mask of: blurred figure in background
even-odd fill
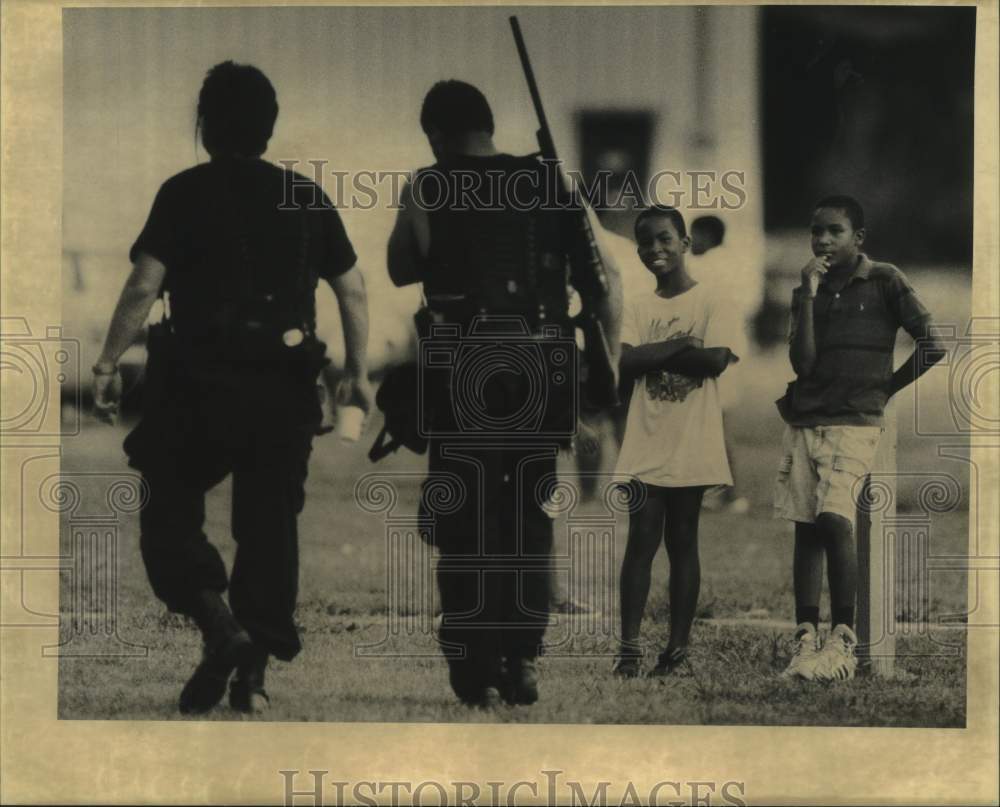
[[[726,226],[718,216],[706,215],[693,219],[691,227],[691,256],[688,261],[689,273],[698,281],[717,287],[720,295],[732,304],[732,315],[739,318],[744,329],[744,338],[748,336],[748,323],[760,295],[760,290],[749,285],[759,283],[758,275],[745,265],[741,266],[739,258],[725,242]],[[705,509],[743,515],[750,510],[750,501],[737,492],[738,479],[734,470],[734,484],[714,487],[705,493],[702,505]],[[746,367],[745,362],[732,368],[719,379],[724,420],[726,413],[739,404],[741,397],[740,378]],[[731,468],[734,468],[732,439],[728,429],[724,429],[725,446]]]
[[[714,261],[717,267],[721,256],[724,263],[727,249],[723,249],[726,229],[722,220],[713,215],[698,216],[692,221],[691,230],[692,244],[691,249],[692,257],[691,262],[701,269],[706,265],[707,260]],[[711,257],[704,262],[697,260],[711,251]]]
[[[275,91],[267,77],[255,67],[224,62],[209,70],[198,97],[197,125],[210,160],[168,179],[158,191],[146,224],[129,253],[134,266],[114,312],[101,357],[93,368],[95,414],[113,421],[121,391],[117,362],[143,325],[155,300],[166,292],[169,316],[151,329],[142,419],[124,442],[131,465],[140,471],[150,497],[140,516],[142,557],[154,592],[170,610],[193,618],[204,636],[204,657],[181,692],[179,707],[182,713],[204,713],[221,701],[234,668],[229,704],[238,711],[258,712],[268,705],[263,676],[269,656],[289,661],[302,649],[294,619],[299,573],[297,519],[304,505],[307,463],[321,417],[317,377],[324,363],[325,345],[315,337],[315,292],[319,277],[331,285],[339,303],[348,360],[339,390],[344,400],[369,411],[373,397],[367,377],[367,297],[355,253],[333,204],[315,183],[262,160],[279,111]],[[232,473],[232,531],[237,547],[230,580],[221,556],[204,534],[206,492]],[[221,596],[229,588],[229,606]]]

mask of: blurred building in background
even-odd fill
[[[397,360],[411,347],[410,317],[418,302],[418,289],[393,289],[385,270],[385,246],[395,215],[391,182],[375,183],[368,172],[401,172],[434,162],[419,126],[419,104],[436,80],[459,77],[480,86],[494,107],[499,147],[519,154],[534,151],[536,122],[509,29],[509,8],[373,8],[71,9],[65,15],[64,237],[67,309],[75,307],[83,322],[73,323],[94,351],[115,300],[112,290],[126,276],[128,247],[141,227],[158,186],[166,177],[208,157],[195,141],[195,102],[206,69],[224,59],[254,63],[275,83],[281,110],[266,159],[299,161],[299,171],[313,176],[311,161],[321,161],[325,188],[341,209],[372,295],[372,344],[375,364]],[[642,198],[625,200],[621,210],[601,215],[609,230],[630,235],[633,205],[647,202],[650,178],[657,172],[668,172],[657,186],[664,202],[713,205],[719,183],[693,200],[687,171],[737,171],[743,196],[726,216],[734,238],[745,239],[746,271],[762,272],[763,222],[758,106],[758,12],[754,9],[646,8],[517,8],[558,148],[566,166],[590,181],[598,171],[608,172],[613,204],[627,172],[640,181]],[[343,356],[333,295],[322,293],[320,319],[336,361]],[[618,240],[629,285],[648,281],[631,248]],[[352,179],[378,190],[352,193]],[[332,172],[347,173],[340,185]]]
[[[856,196],[865,207],[867,228],[866,252],[899,265],[906,271],[932,270],[968,282],[972,256],[974,62],[976,10],[970,7],[782,7],[761,9],[762,154],[765,182],[764,217],[767,235],[767,294],[757,333],[763,342],[783,341],[790,290],[807,255],[807,226],[812,204],[827,194],[844,193]]]
[[[460,78],[480,86],[494,107],[499,147],[515,153],[533,152],[536,123],[507,22],[510,12],[519,15],[561,158],[587,182],[604,173],[610,178],[600,202],[623,202],[600,216],[623,266],[627,291],[649,282],[629,243],[635,204],[674,201],[689,215],[717,214],[727,225],[727,244],[740,260],[732,271],[752,275],[762,297],[767,272],[770,305],[787,304],[785,285],[808,255],[806,223],[814,199],[832,191],[856,194],[869,210],[872,252],[887,259],[968,265],[971,252],[973,8],[731,7],[77,8],[64,11],[64,315],[67,334],[82,339],[82,367],[89,367],[128,267],[127,252],[163,179],[208,157],[195,140],[195,103],[207,68],[226,59],[256,64],[272,79],[281,110],[267,160],[294,160],[305,175],[321,172],[324,186],[341,210],[372,295],[372,352],[375,365],[400,361],[412,348],[411,316],[419,301],[419,289],[393,289],[385,270],[385,245],[394,220],[398,174],[434,162],[418,124],[424,92],[438,79]],[[336,361],[343,357],[333,294],[320,293],[320,321]],[[720,195],[719,178],[727,172],[741,193]],[[639,194],[624,193],[628,176],[638,180]],[[783,319],[770,313],[761,320],[779,330]],[[378,182],[379,171],[397,177]]]

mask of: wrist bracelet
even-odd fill
[[[117,373],[119,369],[118,365],[114,364],[112,370],[105,370],[101,368],[99,364],[95,364],[91,369],[93,375],[113,375]]]

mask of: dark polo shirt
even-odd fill
[[[916,340],[924,335],[931,316],[901,271],[891,264],[874,262],[861,253],[856,270],[842,290],[835,292],[824,282],[820,284],[814,303],[814,322],[817,357],[812,373],[791,383],[784,397],[776,403],[784,420],[794,426],[845,425],[881,425],[893,372],[893,357],[897,330],[902,327]],[[795,336],[802,290],[796,287],[792,302],[791,339]]]

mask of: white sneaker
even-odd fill
[[[814,671],[814,679],[827,681],[850,680],[854,678],[858,662],[855,654],[855,650],[858,640],[854,632],[845,625],[837,625],[833,630],[818,657]]]
[[[798,625],[795,634],[795,645],[790,663],[781,675],[786,678],[798,677],[807,680],[812,680],[814,676],[814,669],[820,656],[816,631],[811,623],[806,622]]]

